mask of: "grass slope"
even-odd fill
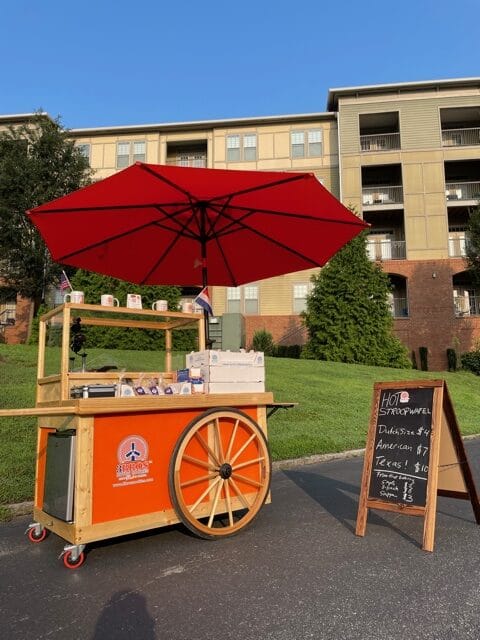
[[[274,393],[275,400],[298,402],[300,406],[290,410],[280,410],[269,419],[269,439],[273,459],[278,460],[364,447],[370,413],[373,382],[378,381],[435,378],[443,378],[447,380],[462,433],[466,435],[480,433],[480,378],[466,372],[451,374],[402,370],[325,362],[269,358],[267,362],[267,388]],[[36,418],[0,418],[0,449],[3,453],[0,471],[0,506],[31,499],[33,494],[36,435]],[[34,407],[37,348],[32,346],[0,345],[0,408]],[[130,351],[96,351],[92,349],[89,353],[89,362],[116,364],[132,371],[158,370],[163,360],[158,354]],[[183,359],[179,359],[175,366],[183,367]],[[54,359],[58,355],[53,349],[50,355]]]

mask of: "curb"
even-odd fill
[[[279,471],[312,464],[337,460],[359,457],[363,456],[365,452],[365,448],[352,450],[340,452],[323,454],[319,454],[298,458],[276,461],[272,462],[272,471]],[[10,511],[13,517],[31,514],[33,509],[33,501],[28,501],[9,505],[5,505]],[[479,438],[480,434],[466,435],[462,439],[465,441]]]

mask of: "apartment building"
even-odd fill
[[[352,206],[371,224],[366,252],[389,274],[393,289],[390,301],[396,335],[418,356],[418,347],[428,346],[430,369],[446,368],[446,349],[453,346],[459,351],[468,350],[480,335],[480,297],[470,279],[464,263],[468,210],[480,200],[480,78],[338,88],[328,91],[327,111],[318,113],[180,123],[76,129],[70,132],[100,179],[138,161],[196,167],[313,172],[323,184],[347,206]],[[244,316],[247,346],[256,330],[265,327],[278,343],[293,344],[306,340],[299,314],[305,307],[313,269],[232,288],[213,287],[212,300],[216,317],[238,312]],[[5,329],[6,339],[21,338],[22,328],[19,324]],[[0,126],[10,117],[0,117]]]

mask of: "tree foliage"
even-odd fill
[[[142,286],[83,270],[78,270],[70,280],[73,288],[84,292],[86,304],[100,304],[101,294],[111,294],[119,300],[121,306],[126,306],[127,293],[134,293],[142,295],[142,308],[150,309],[153,302],[160,299],[167,300],[169,310],[177,311],[181,293],[181,288],[170,286]],[[108,327],[97,327],[87,326],[84,330],[87,346],[109,349],[159,350],[164,348],[164,332],[159,330],[127,329]],[[195,341],[196,335],[195,330],[186,330],[173,331],[173,349],[178,350],[192,350],[198,347]]]
[[[303,317],[310,336],[304,350],[303,356],[307,358],[392,367],[411,367],[406,348],[402,344],[392,333],[393,319],[388,304],[388,294],[391,289],[388,277],[377,265],[368,259],[365,246],[366,236],[365,231],[349,243],[316,275],[312,279],[314,286],[307,300],[307,309]]]
[[[480,205],[479,205],[470,211],[469,221],[467,231],[468,242],[466,244],[467,261],[470,273],[475,283],[480,285]]]
[[[0,238],[1,272],[6,281],[22,295],[34,299],[38,303],[44,296],[46,288],[58,278],[61,267],[53,262],[42,239],[25,214],[27,210],[84,186],[90,182],[91,172],[87,161],[79,152],[58,119],[54,121],[38,113],[29,123],[11,127],[0,133]]]

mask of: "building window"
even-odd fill
[[[227,313],[241,313],[241,287],[227,287]]]
[[[257,315],[259,312],[258,286],[254,285],[242,287],[231,287],[227,288],[227,313],[243,313],[246,315]]]
[[[76,147],[78,150],[81,156],[87,159],[87,160],[90,165],[90,148],[91,148],[89,143],[80,143],[82,144],[77,144]]]
[[[317,157],[321,156],[323,152],[322,145],[322,129],[310,129],[312,130],[300,131],[291,131],[291,152],[292,158]]]
[[[116,164],[117,168],[123,168],[138,161],[144,162],[146,158],[146,145],[145,141],[137,141],[133,142],[117,142],[117,162]]]
[[[227,162],[254,161],[257,159],[257,138],[256,134],[245,134],[242,136],[239,134],[227,135]]]
[[[308,283],[293,284],[293,311],[295,314],[299,314],[307,309],[307,297],[311,290],[312,285]]]
[[[257,315],[259,311],[258,298],[258,286],[246,286],[244,289],[244,311],[246,315]]]
[[[17,294],[15,290],[5,287],[0,287],[0,326],[7,326],[15,323]]]

